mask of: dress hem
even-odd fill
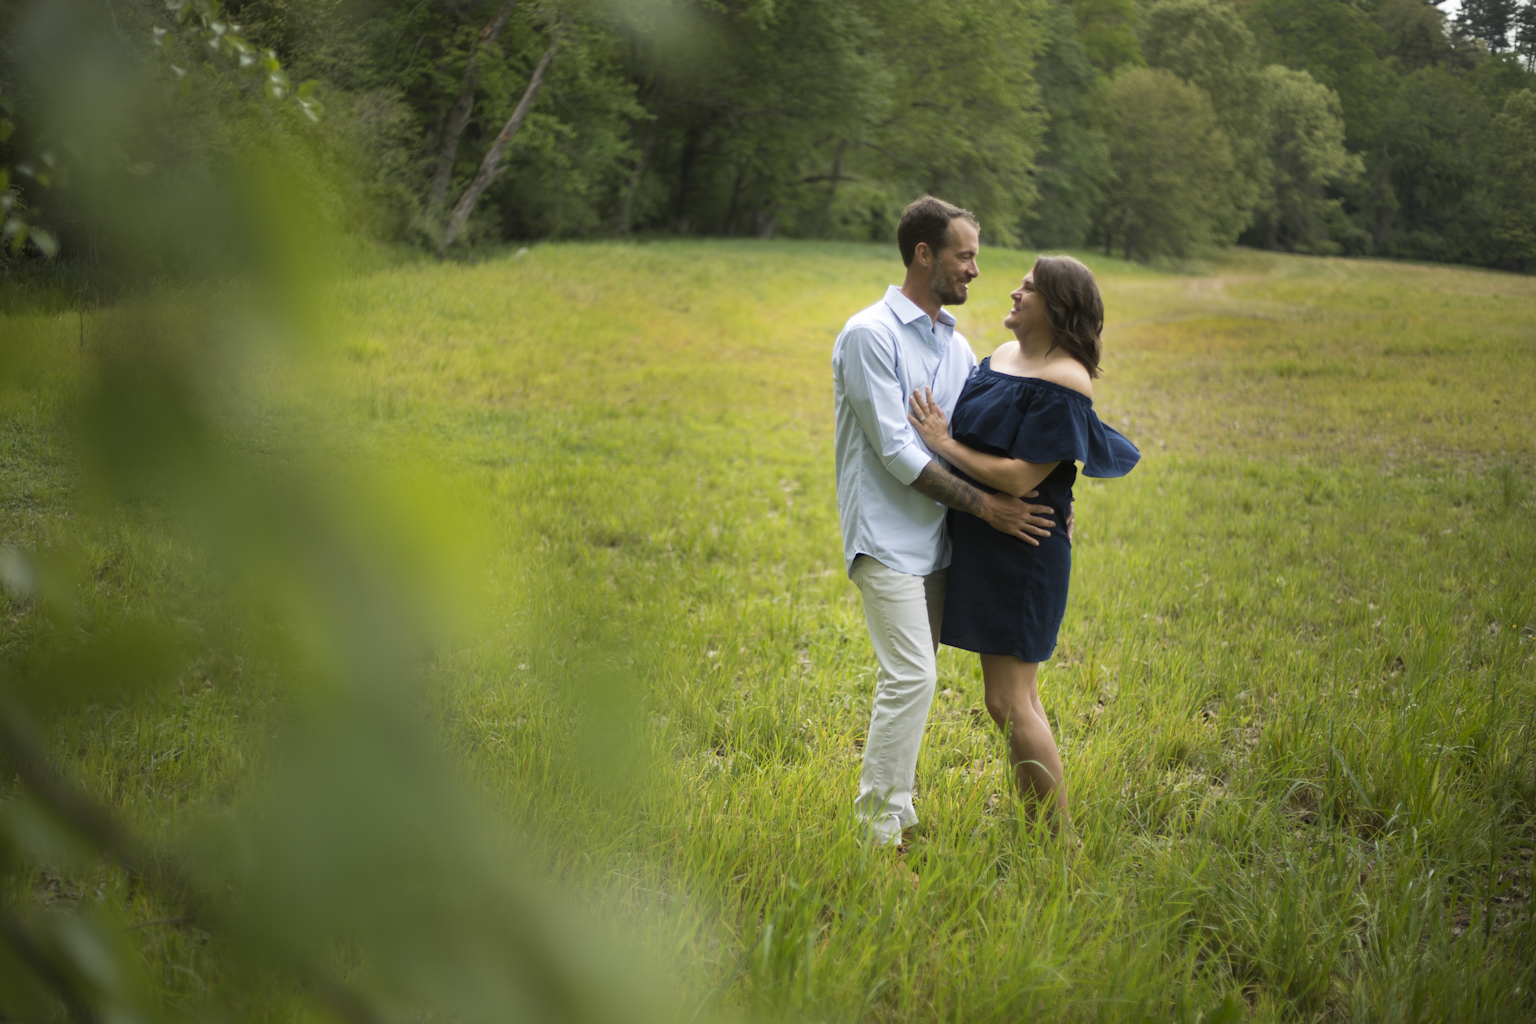
[[[1041,664],[1048,661],[1054,654],[1054,645],[1043,658],[1031,658],[1015,650],[984,650],[978,649],[983,645],[976,641],[968,641],[959,642],[940,636],[940,643],[947,646],[977,654],[996,656],[1011,656],[1028,663]]]

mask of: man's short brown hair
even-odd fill
[[[942,250],[951,221],[960,218],[966,219],[979,228],[979,224],[971,211],[956,206],[931,195],[924,194],[906,208],[898,225],[897,240],[904,265],[910,267],[915,256],[916,245],[926,243],[935,255]]]

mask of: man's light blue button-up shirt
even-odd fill
[[[893,284],[881,301],[853,316],[838,337],[833,352],[836,471],[839,508],[847,568],[861,552],[900,572],[921,576],[948,566],[951,550],[945,530],[946,508],[909,486],[928,462],[935,459],[907,420],[909,394],[927,386],[947,417],[951,415],[964,385],[978,364],[964,336],[954,331],[955,318],[941,309],[937,325]]]

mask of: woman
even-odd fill
[[[1020,496],[1038,489],[1036,502],[1052,506],[1058,522],[1066,522],[1079,461],[1088,477],[1125,476],[1140,458],[1136,446],[1097,419],[1092,407],[1093,379],[1099,376],[1103,305],[1093,274],[1075,258],[1041,256],[1013,294],[1013,308],[1003,322],[1017,338],[999,347],[970,378],[956,405],[951,425],[928,393],[913,393],[910,419],[928,447],[979,486]],[[941,636],[942,643],[981,654],[988,712],[1007,737],[1017,786],[1031,819],[1038,801],[1054,830],[1069,822],[1067,794],[1059,755],[1036,688],[1039,663],[1051,657],[1066,604],[1071,561],[1070,534],[1058,528],[1036,546],[993,529],[977,517],[951,510],[947,521],[953,550]]]

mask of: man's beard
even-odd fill
[[[930,287],[943,305],[960,305],[966,301],[967,293],[960,281],[940,262],[935,265],[930,277]]]

